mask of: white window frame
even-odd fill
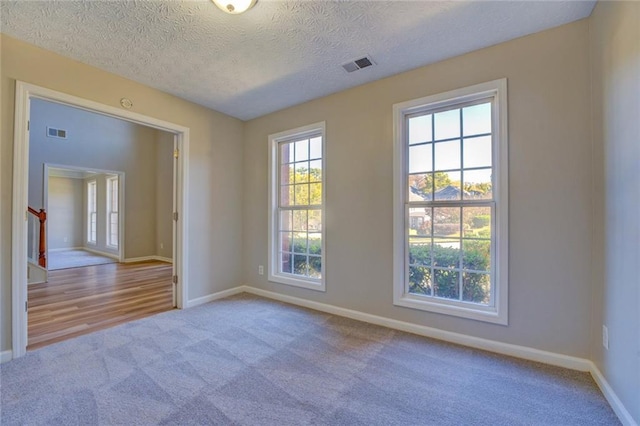
[[[119,193],[120,195],[119,180],[120,180],[118,174],[113,176],[108,176],[106,179],[107,196],[106,203],[107,208],[106,221],[106,245],[110,248],[117,249],[119,244],[119,218],[120,204]],[[117,219],[116,226],[116,235],[117,243],[114,245],[112,238],[112,230],[111,217],[115,214]],[[113,189],[114,185],[117,193],[115,198],[116,210],[113,212]]]
[[[394,234],[394,305],[504,325],[508,325],[508,138],[507,107],[507,80],[504,78],[472,86],[396,104],[393,106],[394,134]],[[405,119],[407,115],[445,108],[493,97],[492,134],[493,199],[495,203],[495,213],[492,240],[494,255],[491,272],[493,282],[492,293],[492,302],[489,306],[429,296],[412,294],[407,291],[408,265],[407,240],[409,221],[405,213],[408,197],[407,183],[408,179],[408,131]]]
[[[268,136],[269,150],[269,232],[268,239],[269,243],[268,256],[268,280],[274,282],[324,292],[326,288],[326,225],[325,209],[326,189],[326,174],[325,163],[326,141],[325,122],[321,122],[270,135]],[[322,139],[322,198],[320,207],[322,218],[321,239],[321,255],[322,263],[321,278],[312,278],[279,272],[279,190],[279,162],[278,147],[281,142],[290,142],[294,140],[316,135],[320,135]],[[314,210],[319,209],[314,206]]]
[[[87,226],[86,230],[87,234],[86,239],[87,244],[97,245],[97,230],[98,226],[97,203],[98,199],[97,188],[97,179],[92,179],[87,181],[86,191],[87,197],[86,207],[87,213]],[[95,227],[94,232],[92,232],[92,223],[95,223]],[[91,197],[91,189],[93,186],[93,200]],[[92,234],[96,236],[92,240]],[[95,221],[91,220],[95,216]]]

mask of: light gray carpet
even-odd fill
[[[441,342],[247,295],[241,295],[182,311],[175,310],[33,351],[0,367],[1,424],[82,425],[210,425],[613,425],[619,422],[588,374],[505,357]]]
[[[56,270],[105,264],[118,262],[115,259],[105,256],[79,249],[69,249],[71,250],[51,251],[49,253],[49,257],[47,260],[47,266],[48,270]]]

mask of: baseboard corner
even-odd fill
[[[214,293],[194,299],[188,300],[185,307],[189,308],[197,306],[208,303],[215,300],[221,299],[245,292],[245,286],[240,286],[234,287],[229,289]]]
[[[7,362],[13,359],[13,355],[12,350],[8,350],[0,352],[0,364]]]
[[[638,426],[638,424],[631,415],[608,382],[605,377],[594,362],[590,361],[590,367],[591,367],[589,371],[591,375],[616,415],[624,426]]]

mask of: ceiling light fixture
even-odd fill
[[[240,14],[246,11],[255,5],[257,0],[212,0],[215,5],[222,10],[230,14]]]

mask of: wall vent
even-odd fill
[[[67,131],[63,129],[59,129],[51,127],[47,127],[47,137],[58,138],[63,139],[67,139]]]
[[[369,67],[375,64],[369,56],[367,56],[342,64],[342,66],[346,71],[350,73],[364,68]]]

